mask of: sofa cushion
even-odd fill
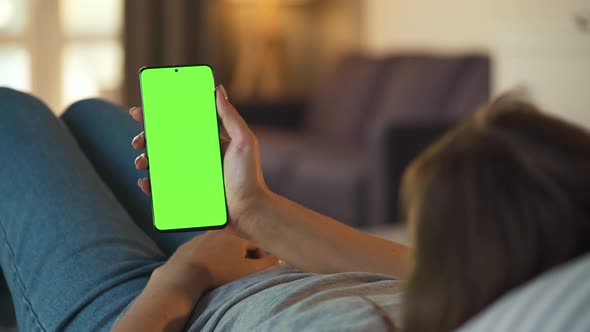
[[[463,63],[463,58],[457,57],[446,57],[423,55],[408,56],[401,59],[397,55],[385,61],[382,77],[378,88],[379,96],[375,106],[375,116],[372,121],[400,124],[432,122],[449,118],[444,112],[445,103],[447,95],[461,74],[461,70]]]
[[[511,291],[496,301],[488,308],[466,323],[459,331],[463,332],[480,331],[511,331],[528,332],[557,331],[588,331],[590,327],[590,254],[585,255],[545,273],[525,285]]]
[[[309,208],[334,218],[347,224],[359,226],[366,223],[368,199],[367,176],[367,168],[365,155],[358,146],[331,142],[321,137],[310,135],[306,135],[293,131],[279,130],[266,127],[253,127],[252,129],[258,138],[263,172],[266,183],[271,190]]]
[[[295,158],[289,164],[287,175],[284,179],[283,195],[311,209],[353,226],[362,226],[365,222],[367,211],[367,184],[365,159],[358,148],[353,148],[335,144],[334,145],[319,141],[303,146],[293,154]]]
[[[488,57],[484,56],[473,55],[465,57],[456,80],[446,97],[442,112],[450,119],[455,120],[459,120],[474,112],[479,107],[488,101],[490,88],[490,63]]]
[[[267,184],[271,190],[309,208],[351,225],[362,225],[366,218],[367,196],[366,161],[358,146],[332,143],[320,137],[309,135],[302,135],[297,132],[273,129],[265,127],[253,127],[252,129],[258,137],[264,178]]]
[[[258,138],[259,143],[260,155],[264,178],[269,188],[274,192],[278,194],[284,194],[285,181],[290,163],[296,158],[295,151],[301,150],[311,138],[300,131],[291,131],[283,129],[267,127],[257,127],[255,126],[251,128]]]
[[[358,142],[364,122],[368,119],[367,112],[371,110],[368,106],[375,95],[374,89],[381,61],[363,55],[351,55],[344,58],[336,65],[328,79],[318,90],[315,98],[311,101],[304,124],[307,131],[313,135],[320,136],[333,141],[350,142]]]

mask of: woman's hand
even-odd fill
[[[187,294],[193,293],[196,276],[202,281],[201,286],[206,290],[211,289],[279,264],[278,258],[268,255],[247,241],[223,230],[217,231],[210,231],[202,235],[197,236],[180,246],[164,265],[155,272],[160,280],[166,279],[171,284],[185,290]]]
[[[251,247],[248,242],[225,231],[211,231],[196,237],[180,246],[166,263],[154,271],[147,285],[129,309],[113,327],[112,331],[181,331],[185,324],[199,298],[208,290],[229,282],[278,264],[277,258],[270,256],[252,259]]]
[[[269,191],[264,181],[260,163],[258,142],[255,136],[233,106],[229,103],[225,89],[220,85],[216,90],[217,111],[230,138],[220,137],[221,148],[224,161],[224,180],[231,227],[243,237],[248,238],[254,226],[238,222],[245,216],[254,214],[256,209],[269,197]],[[144,131],[133,139],[132,144],[135,149],[139,150],[144,149],[146,145]],[[140,170],[148,169],[148,160],[145,154],[142,154],[135,159],[135,167]],[[143,123],[143,110],[137,106],[129,110],[131,115],[138,122]],[[148,178],[138,180],[138,185],[146,194],[150,194],[150,183]]]

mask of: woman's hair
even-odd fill
[[[415,265],[405,293],[404,326],[407,331],[452,331],[502,295],[547,270],[590,250],[590,134],[581,128],[542,113],[534,105],[504,96],[475,114],[432,146],[411,165],[404,177],[401,196],[406,215],[411,221],[411,232],[415,242]]]

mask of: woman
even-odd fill
[[[405,246],[367,235],[297,205],[268,191],[262,179],[255,138],[221,90],[217,90],[218,112],[232,141],[224,141],[224,171],[231,230],[214,231],[195,237],[198,233],[158,233],[153,229],[149,199],[136,186],[137,173],[131,158],[134,153],[128,140],[142,128],[118,107],[100,100],[84,100],[73,105],[58,119],[37,99],[13,90],[0,89],[0,263],[11,292],[20,330],[56,330],[89,331],[114,329],[119,331],[230,330],[383,330],[392,327],[391,313],[398,313],[400,281],[395,279],[406,273],[408,254]],[[145,168],[148,161],[140,157],[136,162],[137,168]],[[144,143],[142,134],[132,144],[141,149]],[[278,264],[276,256],[298,268]],[[141,120],[141,110],[133,109],[131,114]],[[190,177],[190,164],[183,166]],[[147,190],[146,181],[142,180],[139,185]],[[275,256],[266,256],[261,247]]]
[[[532,105],[507,96],[499,99],[460,125],[431,147],[416,160],[405,175],[402,194],[415,242],[415,266],[405,293],[405,327],[410,331],[449,331],[456,328],[511,289],[558,265],[590,251],[590,136],[587,131],[542,113]]]
[[[556,266],[590,250],[590,196],[586,193],[590,185],[590,135],[580,129],[543,115],[533,105],[506,97],[501,98],[454,130],[423,154],[413,165],[406,176],[403,191],[408,218],[415,234],[416,252],[416,265],[405,296],[405,328],[410,331],[452,331],[509,290]],[[219,100],[221,118],[232,140],[223,139],[226,149],[226,169],[229,191],[228,200],[233,228],[243,237],[267,249],[303,270],[328,273],[350,271],[370,271],[402,276],[409,267],[401,248],[371,241],[366,235],[347,229],[340,230],[338,224],[270,193],[263,180],[254,136],[227,101],[227,96],[221,86],[224,100]],[[132,143],[140,150],[146,146],[141,133]],[[238,150],[243,141],[245,153],[240,161],[231,148]],[[147,160],[142,153],[137,162],[139,168],[147,168]],[[139,183],[143,191],[149,194],[149,180],[143,179]],[[150,311],[135,304],[136,318]],[[141,110],[132,108],[131,115],[141,122]],[[234,182],[236,170],[242,175],[244,169],[248,170],[244,178]],[[241,197],[232,194],[246,187]],[[315,252],[324,254],[311,261]],[[243,210],[234,210],[239,205]]]
[[[1,155],[10,157],[0,173],[13,184],[0,204],[0,236],[6,250],[2,252],[2,266],[15,300],[19,322],[24,329],[108,329],[123,311],[113,330],[189,330],[212,329],[261,330],[393,330],[399,327],[398,278],[412,271],[405,299],[405,329],[412,331],[448,331],[457,327],[507,291],[537,275],[588,250],[588,199],[583,194],[589,183],[587,174],[590,138],[586,132],[535,112],[529,104],[497,102],[473,117],[426,152],[406,174],[403,191],[412,233],[416,241],[415,260],[410,260],[404,246],[369,236],[308,210],[270,192],[262,179],[256,139],[227,99],[224,89],[217,89],[218,112],[231,140],[223,140],[224,166],[231,230],[246,241],[224,231],[214,231],[191,239],[152,233],[149,218],[143,220],[137,203],[117,168],[122,165],[117,154],[100,144],[120,130],[95,138],[87,137],[113,107],[98,101],[85,101],[68,110],[63,118],[103,179],[98,178],[71,138],[46,112],[24,110],[43,107],[36,101],[11,91],[0,91],[0,105],[4,108],[17,98],[20,110],[2,121]],[[299,269],[276,265],[278,260],[257,248],[262,248]],[[95,117],[88,125],[73,119],[80,113]],[[142,154],[135,162],[138,169],[147,169],[148,161]],[[131,144],[141,150],[145,144],[142,133]],[[26,201],[39,207],[26,210],[14,208]],[[141,109],[133,108],[130,115],[141,121]],[[137,182],[149,194],[148,179]],[[164,254],[183,242],[168,260]],[[557,233],[560,241],[550,236]]]

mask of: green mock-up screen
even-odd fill
[[[177,67],[145,68],[140,71],[140,80],[147,150],[151,183],[154,226],[161,231],[186,229],[223,227],[227,220],[227,213],[223,179],[222,165],[212,69],[207,66],[181,66]]]

